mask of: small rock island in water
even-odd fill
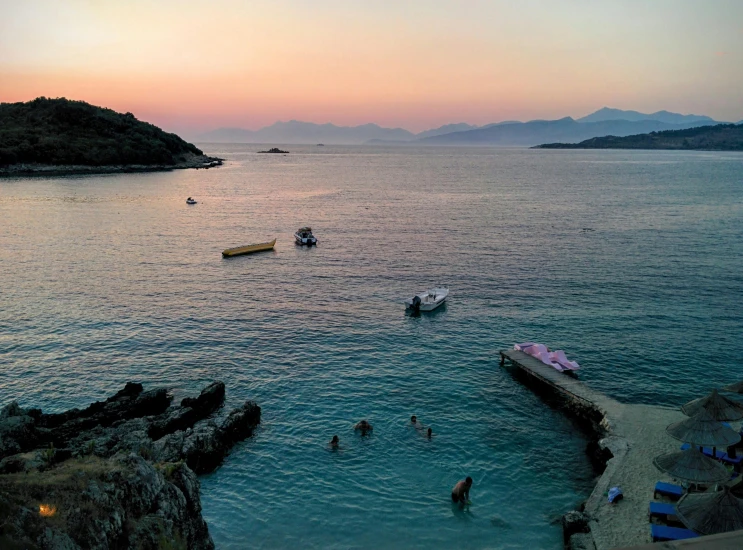
[[[258,151],[258,153],[272,153],[285,154],[289,154],[289,151],[285,151],[278,148],[271,148],[271,149],[263,151]]]
[[[0,548],[58,549],[99,548],[136,548],[140,549],[183,548],[213,549],[214,545],[201,512],[200,485],[196,475],[213,471],[235,443],[249,437],[260,422],[261,408],[250,400],[226,415],[215,416],[225,401],[225,384],[217,380],[205,387],[197,398],[184,398],[179,405],[171,406],[172,397],[165,388],[143,391],[142,384],[130,383],[112,397],[81,410],[75,409],[55,414],[44,414],[40,409],[24,409],[14,402],[0,409]]]
[[[172,133],[168,133],[151,124],[137,120],[131,113],[121,114],[112,110],[62,98],[52,99],[41,97],[25,103],[0,103],[0,176],[12,176],[159,171],[183,168],[209,168],[222,164],[222,159],[206,156],[201,150]]]

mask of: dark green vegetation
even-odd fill
[[[688,150],[743,151],[743,125],[726,124],[711,126],[703,126],[680,130],[662,131],[623,137],[612,136],[596,137],[577,143],[554,143],[539,145],[534,148],[565,149],[653,149]]]
[[[272,149],[262,151],[258,151],[258,153],[263,153],[282,154],[288,154],[289,152],[290,151],[285,151],[278,148],[270,148]]]
[[[26,103],[0,103],[0,166],[27,163],[68,166],[73,165],[97,166],[132,165],[174,165],[203,154],[200,150],[174,134],[165,132],[154,125],[137,120],[131,113],[121,114],[109,109],[93,106],[85,102],[41,97]]]

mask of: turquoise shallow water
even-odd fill
[[[580,377],[615,397],[632,402],[678,404],[708,388],[743,377],[737,351],[743,325],[743,155],[713,153],[296,147],[289,156],[254,155],[255,146],[219,146],[204,147],[231,160],[225,167],[207,171],[0,181],[0,404],[16,397],[23,405],[58,410],[103,398],[130,380],[169,385],[178,396],[218,377],[227,383],[229,407],[250,397],[263,406],[263,425],[255,436],[237,447],[218,471],[202,478],[202,504],[213,536],[219,548],[439,548],[561,548],[561,531],[555,519],[588,496],[593,475],[583,453],[586,437],[567,419],[497,366],[497,349],[530,339],[564,350],[583,365]],[[401,299],[434,284],[449,284],[452,298],[444,310],[421,317],[405,316]],[[222,260],[222,248],[279,237],[275,253]],[[468,474],[474,478],[471,507],[465,513],[450,507],[450,486]],[[293,245],[292,230],[309,222],[321,243],[310,251]],[[430,442],[408,425],[411,413],[434,429]],[[351,426],[364,417],[376,427],[370,438],[354,436]],[[332,453],[324,445],[334,433],[341,437],[341,450]],[[189,194],[200,200],[194,208],[183,204]]]

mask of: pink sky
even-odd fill
[[[255,129],[283,119],[351,125],[373,122],[417,131],[453,122],[480,124],[510,119],[580,117],[605,105],[648,112],[663,109],[736,121],[743,118],[743,2],[678,0],[588,2],[584,0],[462,1],[428,0],[362,2],[321,0],[278,0],[270,3],[218,0],[210,3],[183,1],[0,0],[0,101],[25,101],[41,95],[79,99],[136,115],[169,130],[193,133],[227,125]]]

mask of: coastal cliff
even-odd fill
[[[73,173],[99,173],[170,170],[181,168],[208,168],[222,164],[222,159],[206,156],[201,150],[172,133],[168,133],[151,124],[137,120],[131,113],[120,114],[112,110],[62,98],[52,99],[41,97],[25,103],[0,103],[0,176],[49,175]]]
[[[130,383],[115,395],[81,410],[75,409],[57,414],[44,414],[40,409],[23,409],[14,402],[0,409],[0,547],[52,549],[107,548],[159,549],[166,548],[210,549],[214,547],[201,511],[199,484],[196,475],[213,471],[221,462],[234,444],[250,436],[260,421],[260,407],[250,401],[218,419],[225,395],[225,386],[221,381],[206,386],[197,398],[184,398],[179,405],[171,406],[172,397],[165,388],[144,391],[142,385]]]

